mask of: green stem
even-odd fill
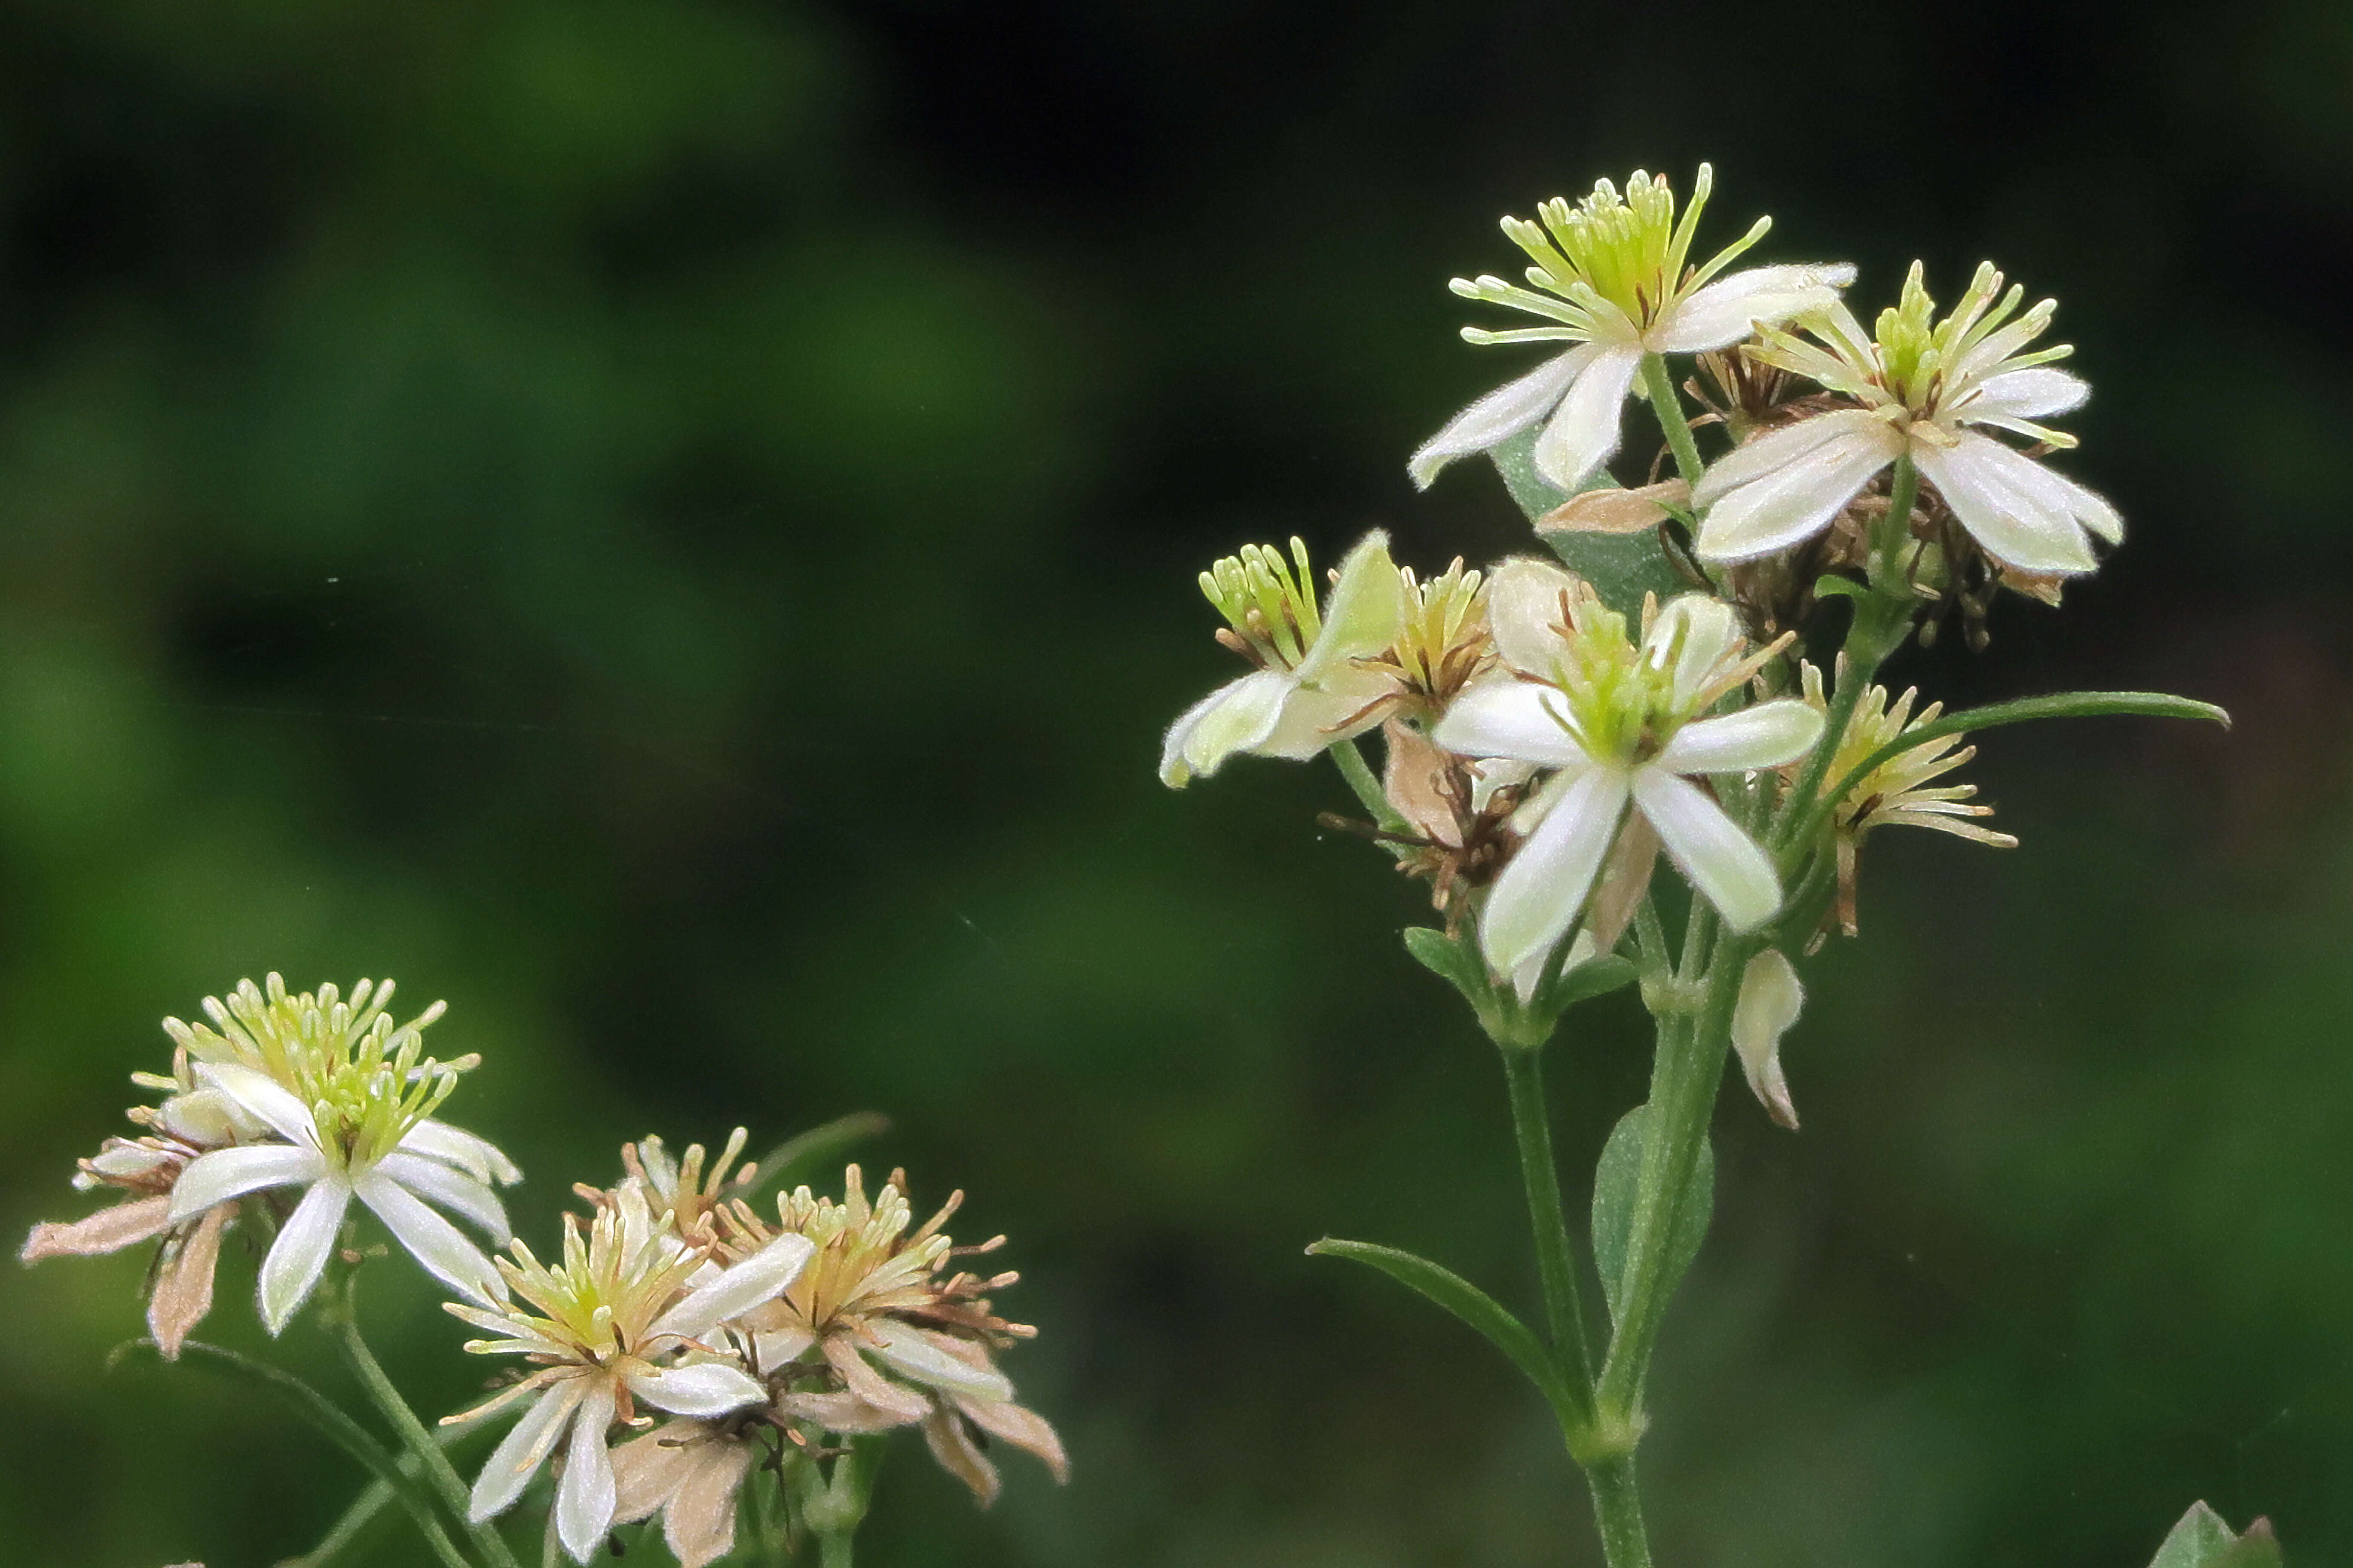
[[[820,1568],[853,1568],[854,1534],[849,1531],[822,1533],[818,1538],[820,1548]]]
[[[1635,1476],[1634,1455],[1628,1453],[1589,1466],[1586,1471],[1605,1558],[1610,1568],[1650,1568],[1651,1557]]]
[[[1569,1387],[1582,1420],[1589,1423],[1592,1415],[1591,1392],[1594,1366],[1588,1343],[1577,1268],[1562,1200],[1544,1095],[1540,1048],[1502,1048],[1516,1142],[1552,1345],[1556,1355],[1570,1362]]]
[[[1910,516],[1917,496],[1917,474],[1908,450],[1895,458],[1892,474],[1888,510],[1868,574],[1872,585],[1883,595],[1909,599],[1911,594],[1903,559],[1905,546],[1911,542]]]
[[[1393,832],[1404,825],[1388,801],[1380,782],[1363,756],[1355,740],[1341,741],[1330,748],[1330,752],[1346,781],[1375,824]]]
[[[515,1558],[491,1524],[470,1520],[470,1490],[455,1470],[432,1433],[405,1401],[368,1347],[356,1321],[356,1270],[346,1276],[340,1311],[331,1314],[336,1339],[352,1371],[449,1509],[465,1525],[477,1551],[492,1568],[517,1568]]]
[[[1644,354],[1640,371],[1654,413],[1672,453],[1679,474],[1689,484],[1696,486],[1705,468],[1663,358],[1656,353]]]

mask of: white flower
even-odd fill
[[[1792,965],[1778,950],[1768,949],[1753,955],[1745,966],[1730,1027],[1732,1041],[1753,1092],[1778,1124],[1794,1131],[1799,1123],[1778,1055],[1779,1040],[1800,1015],[1804,992]]]
[[[2047,364],[2073,352],[2066,344],[2023,352],[2048,327],[2057,306],[2048,300],[2018,315],[2023,292],[1984,264],[1950,315],[1937,322],[1916,262],[1895,308],[1883,311],[1872,336],[1843,304],[1830,305],[1804,324],[1820,343],[1771,331],[1749,356],[1800,374],[1861,405],[1817,416],[1751,440],[1712,466],[1694,491],[1704,517],[1695,547],[1705,560],[1735,563],[1785,549],[1824,531],[1880,472],[1905,454],[1968,532],[1997,561],[2023,573],[2065,575],[2095,569],[2087,531],[2113,543],[2122,539],[2122,521],[2109,502],[1978,427],[2007,430],[2054,447],[2073,447],[2074,439],[2036,422],[2080,406],[2090,390],[2081,379]]]
[[[1690,777],[1776,767],[1806,753],[1821,735],[1822,717],[1799,700],[1778,699],[1715,718],[1699,715],[1748,678],[1779,646],[1742,658],[1743,642],[1729,607],[1700,595],[1682,595],[1651,616],[1639,646],[1629,639],[1623,617],[1603,606],[1581,580],[1532,563],[1510,563],[1497,574],[1489,606],[1498,649],[1523,678],[1482,682],[1463,692],[1432,733],[1439,745],[1465,755],[1517,759],[1553,771],[1514,822],[1529,836],[1491,889],[1481,921],[1482,942],[1491,968],[1509,976],[1559,941],[1575,923],[1630,810],[1644,819],[1674,865],[1736,931],[1754,930],[1776,911],[1783,896],[1771,858]],[[1550,623],[1536,619],[1537,584],[1559,583]]]
[[[1388,668],[1374,663],[1389,651],[1406,625],[1409,605],[1407,585],[1388,553],[1386,535],[1376,530],[1345,558],[1324,610],[1319,616],[1304,544],[1292,541],[1296,571],[1272,548],[1250,546],[1201,575],[1203,591],[1231,625],[1219,638],[1261,666],[1187,710],[1166,732],[1159,776],[1173,788],[1211,774],[1236,751],[1302,761],[1377,723],[1398,686]]]
[[[1466,327],[1462,336],[1474,344],[1566,342],[1577,345],[1473,404],[1411,457],[1409,471],[1424,489],[1451,459],[1489,448],[1550,416],[1533,454],[1539,472],[1564,490],[1578,489],[1619,447],[1621,407],[1646,353],[1695,353],[1719,349],[1748,337],[1758,323],[1775,324],[1832,303],[1855,274],[1852,265],[1791,265],[1752,268],[1718,279],[1715,275],[1764,236],[1770,220],[1760,218],[1743,238],[1695,268],[1686,264],[1696,225],[1712,186],[1712,169],[1703,163],[1680,226],[1667,179],[1636,172],[1623,199],[1607,179],[1576,206],[1558,197],[1539,207],[1539,223],[1505,216],[1503,231],[1532,258],[1526,289],[1493,276],[1451,281],[1457,295],[1527,311],[1553,324],[1498,331]]]
[[[429,1119],[470,1059],[447,1065],[423,1057],[420,1028],[438,1016],[438,1005],[417,1022],[395,1029],[381,1006],[388,984],[369,1008],[366,982],[343,1005],[332,986],[290,997],[273,973],[267,997],[248,984],[241,988],[237,1019],[252,1032],[197,1037],[182,1026],[183,1047],[202,1049],[192,1072],[231,1118],[282,1141],[216,1150],[189,1162],[172,1190],[170,1218],[178,1224],[246,1194],[293,1185],[306,1190],[282,1224],[260,1269],[259,1314],[271,1333],[280,1332],[315,1287],[353,1198],[375,1214],[401,1245],[438,1279],[479,1300],[491,1300],[501,1287],[487,1256],[428,1204],[449,1209],[500,1242],[510,1233],[502,1206],[487,1182],[519,1178],[511,1162],[484,1141]]]
[[[557,1537],[575,1561],[586,1564],[609,1531],[620,1505],[607,1435],[616,1421],[631,1419],[636,1400],[675,1415],[708,1419],[767,1401],[768,1390],[733,1358],[705,1344],[723,1322],[776,1296],[800,1274],[814,1249],[805,1237],[786,1235],[731,1268],[715,1268],[700,1247],[681,1246],[668,1219],[654,1220],[642,1190],[627,1185],[605,1197],[584,1238],[577,1217],[566,1215],[563,1261],[553,1268],[540,1263],[519,1240],[498,1267],[519,1303],[487,1310],[462,1303],[446,1304],[451,1313],[499,1337],[467,1342],[470,1353],[521,1353],[543,1368],[482,1405],[444,1424],[472,1422],[528,1400],[528,1407],[483,1467],[470,1499],[470,1518],[482,1522],[510,1507],[560,1442],[567,1446],[554,1510]]]

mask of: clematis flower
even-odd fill
[[[1972,804],[1978,786],[1934,782],[1972,761],[1976,751],[1958,735],[1934,738],[1902,752],[1860,778],[1832,807],[1830,824],[1838,877],[1834,915],[1846,936],[1858,932],[1858,867],[1862,843],[1873,829],[1884,826],[1910,826],[1936,830],[1994,847],[2017,847],[2015,837],[1979,826],[1976,820],[1992,815],[1992,806]],[[1827,777],[1833,784],[1879,749],[1940,716],[1941,703],[1930,703],[1914,715],[1915,689],[1892,700],[1886,689],[1874,685],[1865,690],[1833,752]],[[1819,712],[1827,713],[1828,699],[1820,668],[1807,663],[1801,669],[1803,700]],[[1843,679],[1846,665],[1842,656],[1837,668]]]
[[[1533,458],[1540,473],[1563,489],[1578,490],[1619,447],[1622,407],[1645,353],[1716,351],[1748,337],[1759,323],[1775,324],[1831,304],[1855,275],[1850,264],[1778,265],[1716,276],[1767,233],[1771,220],[1761,217],[1740,240],[1694,268],[1687,263],[1697,224],[1712,187],[1712,169],[1703,163],[1680,225],[1667,179],[1636,172],[1622,197],[1608,179],[1575,205],[1556,197],[1538,208],[1538,222],[1505,216],[1503,232],[1532,259],[1525,289],[1493,276],[1451,281],[1456,295],[1537,315],[1547,325],[1501,331],[1464,328],[1462,336],[1475,345],[1555,342],[1577,345],[1471,405],[1411,457],[1409,472],[1422,489],[1453,458],[1483,451],[1543,420]]]
[[[1396,685],[1390,674],[1370,663],[1388,653],[1405,626],[1409,607],[1408,587],[1388,553],[1386,534],[1375,530],[1345,558],[1324,611],[1318,614],[1305,546],[1292,541],[1293,563],[1271,547],[1250,546],[1201,575],[1202,590],[1230,623],[1219,639],[1260,667],[1187,710],[1167,731],[1160,768],[1162,781],[1174,788],[1213,773],[1237,751],[1303,761],[1378,723]]]
[[[1036,1331],[995,1316],[984,1292],[1009,1286],[1018,1279],[1010,1271],[984,1279],[962,1271],[940,1277],[954,1257],[993,1250],[1004,1238],[957,1249],[941,1228],[962,1202],[961,1192],[913,1232],[903,1173],[895,1173],[870,1202],[859,1166],[850,1165],[840,1203],[817,1197],[806,1186],[780,1198],[773,1226],[740,1201],[720,1215],[731,1256],[775,1245],[772,1237],[799,1236],[816,1245],[809,1268],[774,1300],[741,1317],[759,1366],[788,1384],[816,1372],[827,1386],[785,1393],[776,1403],[779,1413],[841,1434],[920,1424],[934,1455],[987,1506],[997,1494],[998,1479],[981,1445],[993,1436],[1044,1460],[1058,1480],[1068,1479],[1068,1460],[1056,1432],[1043,1417],[1016,1403],[1013,1384],[995,1367],[992,1351]]]
[[[424,1056],[420,1031],[440,1016],[440,1005],[396,1029],[383,1007],[393,988],[362,983],[345,1003],[333,986],[290,996],[274,973],[266,994],[247,984],[230,1006],[208,1003],[235,1032],[206,1037],[178,1026],[194,1077],[238,1124],[262,1129],[264,1139],[199,1154],[177,1174],[167,1214],[176,1226],[247,1194],[287,1187],[304,1189],[262,1262],[259,1289],[260,1317],[272,1334],[280,1332],[316,1285],[353,1199],[371,1210],[410,1254],[444,1282],[486,1302],[501,1288],[486,1255],[429,1205],[449,1209],[499,1241],[509,1234],[503,1208],[486,1181],[520,1175],[491,1145],[429,1118],[477,1058],[442,1063]]]
[[[1692,777],[1776,767],[1805,754],[1820,736],[1823,717],[1795,699],[1772,700],[1723,716],[1701,717],[1778,651],[1787,639],[1748,654],[1731,609],[1698,594],[1648,606],[1639,643],[1580,579],[1529,563],[1499,570],[1490,606],[1499,652],[1522,676],[1482,682],[1461,694],[1432,733],[1438,745],[1467,756],[1518,759],[1552,773],[1516,814],[1525,841],[1494,882],[1480,921],[1482,949],[1495,972],[1513,975],[1570,931],[1629,821],[1640,819],[1684,877],[1736,931],[1752,930],[1775,913],[1783,897],[1772,859]],[[1549,620],[1534,614],[1537,586],[1559,584]]]
[[[2057,305],[2048,299],[2020,314],[2023,291],[1985,263],[1950,314],[1938,321],[1915,262],[1896,307],[1883,311],[1871,335],[1843,304],[1831,304],[1803,322],[1816,342],[1772,329],[1747,357],[1803,374],[1855,406],[1820,414],[1752,439],[1715,463],[1694,489],[1694,500],[1704,512],[1695,548],[1709,562],[1740,562],[1788,548],[1823,531],[1889,466],[1905,455],[1986,552],[2007,568],[2029,574],[2075,575],[2096,568],[2088,534],[2116,543],[2123,522],[2108,501],[1987,433],[1988,428],[2015,433],[2049,447],[2073,447],[2073,438],[2038,422],[2080,406],[2089,394],[2086,383],[2048,363],[2073,353],[2065,344],[2028,352],[2026,346],[2048,329]]]
[[[523,1414],[483,1466],[470,1499],[470,1518],[483,1522],[511,1506],[560,1442],[567,1452],[554,1513],[558,1539],[575,1562],[586,1563],[617,1517],[617,1482],[606,1438],[614,1423],[633,1420],[636,1401],[675,1415],[709,1419],[767,1402],[768,1389],[735,1359],[710,1344],[723,1322],[784,1290],[808,1263],[813,1246],[798,1235],[779,1236],[727,1268],[713,1266],[702,1241],[677,1237],[670,1217],[654,1218],[644,1192],[627,1184],[603,1197],[584,1235],[578,1216],[566,1215],[562,1261],[543,1266],[519,1239],[497,1264],[512,1298],[495,1309],[452,1301],[445,1310],[497,1337],[466,1343],[472,1354],[523,1354],[541,1369],[472,1411],[445,1419],[445,1425],[474,1422],[522,1404]]]
[[[74,1185],[83,1189],[108,1184],[129,1194],[112,1205],[76,1222],[35,1225],[18,1256],[27,1265],[51,1257],[106,1255],[160,1237],[164,1241],[150,1279],[147,1322],[164,1359],[176,1359],[185,1337],[210,1309],[221,1235],[237,1213],[235,1203],[219,1204],[176,1222],[172,1215],[172,1194],[181,1174],[206,1147],[173,1136],[150,1136],[135,1140],[110,1138],[97,1156],[80,1161]],[[181,1124],[198,1118],[174,1118]]]

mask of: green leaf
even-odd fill
[[[1613,1321],[1620,1318],[1621,1292],[1640,1181],[1648,1105],[1630,1110],[1613,1129],[1598,1163],[1592,1211],[1592,1237],[1597,1266]],[[1713,1212],[1715,1162],[1711,1144],[1703,1141],[1689,1185],[1671,1211],[1665,1266],[1659,1283],[1662,1295],[1670,1295],[1700,1251]]]
[[[1668,558],[1654,531],[1625,535],[1556,532],[1543,536],[1555,552],[1573,571],[1591,584],[1606,604],[1630,617],[1639,614],[1645,594],[1656,593],[1662,601],[1692,588]],[[1539,427],[1525,431],[1487,452],[1513,499],[1532,523],[1571,497],[1536,471],[1533,453]],[[1615,485],[1605,471],[1588,489]]]
[[[389,1451],[338,1405],[296,1375],[226,1348],[191,1340],[182,1343],[182,1356],[213,1366],[272,1396],[363,1465],[400,1501],[445,1568],[470,1568],[434,1514],[413,1477],[405,1472]],[[161,1352],[153,1340],[140,1339],[121,1347],[110,1359],[110,1365],[133,1349]]]
[[[1577,1423],[1577,1407],[1563,1372],[1543,1342],[1512,1313],[1476,1287],[1442,1267],[1407,1251],[1372,1244],[1326,1237],[1308,1247],[1308,1255],[1338,1257],[1354,1260],[1384,1272],[1442,1308],[1494,1344],[1534,1383],[1566,1425]]]
[[[1483,963],[1468,940],[1451,937],[1439,928],[1407,928],[1401,935],[1410,956],[1455,987],[1477,1005],[1490,991]]]
[[[2283,1556],[2267,1520],[2257,1519],[2242,1535],[2232,1533],[2225,1522],[2203,1501],[2194,1504],[2168,1535],[2150,1568],[2280,1568]]]
[[[1638,972],[1630,961],[1613,953],[1593,959],[1564,973],[1543,999],[1546,1005],[1556,1013],[1570,1006],[1619,989],[1634,981]]]

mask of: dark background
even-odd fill
[[[959,1234],[1011,1233],[1009,1307],[1044,1330],[1008,1367],[1074,1451],[1067,1491],[1018,1456],[986,1516],[902,1441],[860,1559],[876,1564],[1364,1567],[1598,1563],[1574,1478],[1535,1401],[1486,1347],[1381,1280],[1300,1253],[1325,1231],[1406,1244],[1531,1300],[1499,1073],[1453,1001],[1397,944],[1420,900],[1360,846],[1313,827],[1345,795],[1332,772],[1247,761],[1178,796],[1152,777],[1159,729],[1230,668],[1191,576],[1240,542],[1303,533],[1326,559],[1374,522],[1425,569],[1525,543],[1500,485],[1475,464],[1414,495],[1405,454],[1527,353],[1463,348],[1449,275],[1506,268],[1496,216],[1633,169],[1718,169],[1714,243],[1773,212],[1763,259],[1855,259],[1867,315],[1919,255],[1947,300],[1982,256],[2051,295],[2096,392],[2068,468],[2119,501],[2129,545],[2060,613],[2005,604],[1989,652],[1898,670],[1962,700],[2094,685],[2173,688],[2232,707],[2229,737],[2114,721],[1989,736],[1976,771],[2022,850],[1883,835],[1867,865],[1863,935],[1809,965],[1810,1011],[1784,1050],[1806,1129],[1779,1133],[1734,1085],[1720,1107],[1718,1220],[1663,1345],[1644,1474],[1663,1564],[2138,1565],[2192,1498],[2275,1519],[2298,1565],[2353,1559],[2353,858],[2344,407],[2353,374],[2353,12],[2338,4],[1917,7],[617,3],[7,0],[0,23],[0,1178],[9,1226],[86,1212],[64,1180],[168,1050],[154,1020],[274,967],[300,986],[385,973],[452,1007],[435,1045],[487,1058],[448,1111],[521,1159],[520,1227],[543,1239],[573,1179],[610,1180],[622,1138],[767,1137],[865,1107],[898,1121],[863,1157],[910,1168],[919,1200],[970,1190]],[[138,1323],[136,1258],[0,1274],[0,1542],[27,1564],[247,1568],[307,1547],[357,1482],[289,1418],[194,1369],[101,1368]],[[1620,994],[1553,1053],[1572,1186],[1644,1079],[1641,1015]],[[429,1411],[467,1402],[485,1372],[407,1269],[382,1268],[369,1307],[378,1338]],[[206,1332],[259,1346],[240,1256]],[[323,1339],[301,1325],[282,1353],[340,1391]]]

